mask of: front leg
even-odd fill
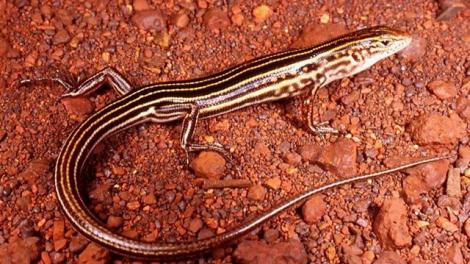
[[[229,152],[221,146],[217,144],[202,144],[192,143],[192,138],[199,116],[199,108],[195,105],[191,105],[189,113],[184,117],[182,125],[181,141],[180,142],[181,146],[185,152],[186,156],[186,164],[189,165],[190,163],[190,152],[196,152],[208,150],[218,152],[228,161],[232,162],[232,158],[230,152]]]
[[[314,87],[308,98],[304,101],[304,105],[308,106],[307,120],[307,124],[309,129],[312,133],[322,135],[331,133],[333,134],[337,134],[338,130],[328,126],[328,122],[324,122],[317,124],[316,125],[313,119],[313,111],[316,106],[314,102],[315,95],[318,88],[319,87]]]

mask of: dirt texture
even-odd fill
[[[110,88],[85,97],[59,100],[64,90],[60,85],[42,82],[18,87],[18,79],[64,77],[82,80],[107,66],[116,67],[134,86],[200,77],[263,55],[318,43],[343,33],[374,25],[383,25],[409,32],[414,40],[406,50],[353,77],[332,83],[318,91],[313,114],[316,121],[327,121],[342,133],[321,137],[310,133],[306,127],[306,107],[300,99],[259,105],[200,122],[193,137],[196,142],[222,144],[234,155],[240,173],[217,153],[203,153],[194,158],[189,169],[179,142],[182,124],[159,125],[143,124],[106,139],[94,152],[82,180],[89,207],[108,228],[129,237],[146,241],[188,241],[220,234],[259,214],[275,204],[307,189],[353,175],[376,171],[421,158],[442,155],[454,155],[448,161],[429,164],[371,181],[344,186],[314,197],[299,209],[285,212],[239,240],[189,262],[196,263],[410,263],[470,263],[470,218],[470,1],[397,0],[361,1],[336,0],[326,1],[140,0],[67,1],[55,0],[0,0],[0,263],[139,263],[112,253],[90,242],[75,231],[61,213],[55,194],[53,175],[54,162],[66,137],[89,115],[118,97]]]

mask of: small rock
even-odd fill
[[[227,14],[223,11],[217,8],[211,8],[204,14],[203,18],[203,22],[206,27],[213,31],[214,30],[219,30],[227,27],[230,25],[230,21]]]
[[[1,37],[0,38],[0,58],[6,55],[8,52],[10,48],[10,46],[9,42],[5,39]]]
[[[344,34],[347,32],[346,26],[343,24],[333,24],[329,23],[327,24],[314,24],[303,29],[299,37],[291,46],[293,48],[304,48],[314,46]]]
[[[156,10],[145,10],[143,11],[139,11],[135,13],[132,18],[132,22],[137,25],[138,29],[149,30],[153,30],[157,32],[165,31],[166,27],[166,19],[162,13],[160,11]]]
[[[464,225],[464,229],[465,233],[469,239],[470,237],[470,218],[466,220]]]
[[[447,257],[447,262],[445,263],[454,264],[461,264],[465,263],[464,260],[461,249],[462,245],[456,244],[454,243],[447,251],[446,255]]]
[[[51,252],[51,257],[52,263],[56,264],[57,263],[63,263],[65,260],[65,254],[60,252]]]
[[[301,155],[300,155],[296,153],[287,153],[284,158],[287,163],[294,166],[300,164],[302,159]]]
[[[387,198],[384,202],[373,224],[373,229],[382,245],[387,249],[402,248],[411,245],[412,236],[411,238],[407,224],[407,209],[404,201],[400,198]]]
[[[428,83],[427,87],[440,99],[443,100],[452,98],[456,96],[458,92],[455,86],[455,85],[447,81],[437,80],[432,82]]]
[[[107,219],[107,224],[106,224],[108,228],[112,229],[116,229],[122,226],[123,224],[123,218],[121,217],[110,215]]]
[[[326,203],[324,201],[324,195],[320,194],[317,194],[305,202],[305,203],[302,207],[302,213],[303,219],[306,223],[311,224],[313,224],[320,221],[326,213],[327,207]]]
[[[437,18],[438,21],[442,21],[449,20],[455,17],[461,10],[465,9],[465,5],[463,1],[461,0],[439,0],[440,12],[439,16]]]
[[[459,230],[459,227],[451,222],[447,219],[443,217],[439,217],[436,221],[436,225],[449,232],[453,233]]]
[[[82,97],[68,97],[62,99],[62,104],[63,102],[65,108],[69,115],[73,115],[81,117],[83,117],[93,112],[94,108],[93,104],[92,103],[88,98]]]
[[[65,224],[63,220],[56,220],[58,221],[54,221],[53,228],[53,240],[55,241],[63,238],[64,236]]]
[[[317,161],[321,167],[327,170],[331,171],[340,176],[345,177],[355,175],[356,173],[357,146],[353,141],[346,139],[342,138],[336,142],[325,147],[321,153]]]
[[[127,209],[132,210],[136,210],[140,208],[140,202],[138,201],[130,201],[132,202],[128,202],[126,205]]]
[[[69,250],[73,253],[78,253],[80,252],[88,245],[89,241],[83,237],[79,235],[78,236],[72,237],[72,238],[69,245]]]
[[[304,161],[311,162],[316,160],[319,156],[321,152],[321,148],[317,145],[313,144],[308,144],[301,147],[300,152],[301,157]]]
[[[273,10],[267,5],[263,4],[258,6],[253,9],[252,13],[257,23],[261,23],[267,20],[273,13]]]
[[[196,233],[203,227],[203,221],[199,218],[194,218],[189,222],[189,226],[188,228],[191,232]]]
[[[269,160],[271,157],[271,152],[267,145],[261,142],[259,142],[255,145],[254,150],[254,155],[261,157],[263,157],[267,160]]]
[[[399,56],[400,56],[407,60],[412,61],[416,61],[421,59],[426,53],[426,49],[427,43],[425,38],[418,36],[413,36],[412,42],[404,49],[400,52],[399,51]]]
[[[253,186],[249,188],[247,196],[250,199],[260,201],[264,200],[265,194],[266,196],[266,191],[264,187],[258,184],[259,185],[253,185]]]
[[[107,263],[110,259],[110,253],[106,250],[104,248],[100,247],[94,243],[89,243],[85,250],[80,254],[78,259],[78,263],[83,264],[103,264]]]
[[[219,154],[215,152],[207,151],[202,151],[197,157],[193,159],[191,163],[191,167],[194,171],[197,176],[210,179],[220,179],[224,175],[226,162],[224,158]]]
[[[298,241],[293,240],[286,242],[282,242],[269,245],[261,241],[253,241],[245,240],[239,244],[234,253],[234,256],[238,263],[250,264],[273,263],[287,263],[298,264],[307,263],[308,260],[306,252],[302,244]]]
[[[437,113],[432,113],[430,114],[425,114],[413,120],[409,126],[411,134],[415,143],[422,145],[429,145],[436,144],[453,145],[457,144],[460,139],[466,135],[466,123],[455,114],[453,114],[449,117],[444,116]]]
[[[19,178],[23,178],[24,179],[31,185],[35,184],[39,178],[47,174],[50,170],[51,162],[50,160],[42,159],[38,159],[30,162],[26,170],[24,171],[19,174]]]
[[[61,29],[54,35],[53,40],[53,44],[56,45],[68,43],[70,40],[71,39],[69,34],[65,29]]]
[[[374,263],[375,264],[405,264],[407,263],[400,255],[393,251],[383,251],[378,258]]]
[[[16,240],[7,244],[0,245],[0,263],[36,263],[36,261],[40,256],[40,242],[39,244],[40,239],[37,237],[27,237],[29,238]]]
[[[143,199],[143,203],[146,205],[151,205],[156,204],[157,200],[154,194],[152,193],[149,194],[144,196]]]
[[[133,5],[134,10],[136,11],[140,11],[149,10],[150,8],[150,7],[146,0],[134,0]]]
[[[461,184],[460,169],[458,168],[452,168],[448,171],[448,175],[446,185],[446,191],[448,196],[459,198],[461,197]]]
[[[266,181],[266,185],[272,189],[276,190],[280,188],[282,182],[281,181],[280,177],[278,176],[271,178]]]
[[[177,14],[173,19],[173,23],[179,28],[184,28],[189,24],[190,20],[188,14],[184,12]]]
[[[407,202],[410,204],[418,203],[420,200],[420,195],[428,192],[433,189],[441,186],[445,182],[449,165],[449,161],[445,160],[441,160],[434,162],[420,165],[413,168],[407,169],[405,172],[409,174],[405,179],[403,183],[403,188]]]

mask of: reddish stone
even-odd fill
[[[190,221],[189,226],[188,228],[191,232],[196,233],[202,228],[203,224],[202,220],[199,218],[195,218]]]
[[[79,256],[78,261],[81,264],[103,264],[107,263],[110,259],[110,253],[106,250],[104,248],[100,247],[94,243],[90,243],[85,249]]]
[[[439,80],[437,80],[432,82],[428,83],[427,87],[440,99],[442,100],[449,99],[456,96],[458,92],[454,84],[445,81]]]
[[[137,25],[138,29],[149,30],[154,30],[158,32],[163,31],[166,29],[166,19],[165,17],[160,11],[156,10],[142,10],[144,11],[139,11],[135,13],[135,14],[132,18],[132,22]]]
[[[454,244],[447,250],[446,255],[447,259],[447,263],[456,264],[461,264],[465,263],[461,249],[462,245],[456,244]]]
[[[382,245],[387,249],[401,248],[410,246],[412,237],[410,236],[407,224],[407,209],[404,201],[400,198],[391,198],[385,200],[373,224],[373,229]]]
[[[324,195],[320,194],[317,194],[305,202],[305,203],[302,207],[302,213],[304,221],[310,224],[316,223],[317,222],[321,220],[325,214],[327,209],[327,206],[323,199],[324,199]]]
[[[299,165],[301,162],[302,158],[299,154],[290,152],[285,155],[284,159],[288,164],[293,165]]]
[[[54,35],[53,40],[54,45],[64,44],[70,41],[70,39],[71,39],[69,34],[65,29],[61,29]]]
[[[340,139],[335,143],[330,145],[324,148],[319,157],[317,161],[321,167],[327,170],[331,171],[340,176],[351,176],[356,174],[356,170],[357,148],[356,144],[350,140],[346,139]]]
[[[404,49],[400,52],[399,53],[400,56],[408,60],[413,61],[419,60],[425,55],[427,43],[425,38],[418,36],[413,36],[412,42]]]
[[[150,7],[147,1],[145,0],[134,0],[133,5],[135,11],[142,11],[150,9]]]
[[[191,167],[194,171],[197,176],[210,179],[220,179],[224,175],[226,162],[224,158],[219,154],[215,152],[203,151],[197,157],[193,159],[191,163]]]
[[[393,251],[383,251],[378,258],[374,263],[375,264],[405,264],[407,263],[400,255]]]
[[[266,191],[264,187],[260,185],[255,185],[251,187],[250,187],[248,191],[247,197],[251,199],[260,201],[263,200],[266,194]]]
[[[297,264],[307,263],[308,260],[306,252],[302,244],[298,241],[291,241],[278,243],[269,245],[261,241],[249,241],[247,240],[240,243],[234,253],[234,256],[239,263],[252,264],[275,263],[288,263]]]
[[[92,103],[88,98],[82,97],[68,97],[62,99],[62,102],[67,111],[69,115],[75,115],[81,117],[82,117],[91,113],[94,109],[94,107]]]
[[[344,34],[348,32],[344,24],[316,24],[305,27],[297,40],[290,46],[293,48],[301,48],[313,46],[324,42]]]
[[[321,148],[317,145],[313,144],[308,144],[300,148],[300,154],[303,160],[306,161],[315,161],[319,156],[321,152]]]
[[[113,229],[115,229],[121,227],[123,223],[123,218],[121,217],[110,215],[107,220],[107,227]]]
[[[460,139],[466,135],[466,123],[455,114],[452,114],[448,117],[435,113],[430,114],[425,114],[413,120],[409,126],[411,134],[415,143],[422,145],[439,144],[450,144],[452,145],[457,144]]]
[[[30,237],[14,241],[7,244],[0,245],[0,263],[34,263],[39,258],[40,254],[40,245],[39,243],[40,239],[36,237]]]
[[[226,12],[223,11],[217,8],[211,8],[204,14],[203,19],[203,24],[211,30],[217,30],[222,29],[229,26],[230,24],[230,20]]]
[[[406,177],[403,183],[403,188],[407,202],[411,204],[419,202],[420,196],[421,194],[426,193],[433,189],[441,186],[445,181],[447,177],[447,173],[449,164],[449,160],[442,160],[420,165],[406,170],[406,171],[410,176]]]

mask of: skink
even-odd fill
[[[65,96],[79,96],[91,93],[104,84],[108,84],[122,96],[89,117],[72,132],[65,142],[58,157],[55,169],[55,182],[57,198],[65,216],[79,232],[92,241],[118,254],[142,259],[161,260],[171,260],[190,257],[206,252],[227,242],[243,235],[285,210],[306,200],[314,194],[333,187],[359,180],[371,178],[443,158],[435,158],[424,160],[373,174],[358,176],[329,184],[306,192],[286,201],[248,222],[230,231],[205,239],[192,242],[166,243],[150,243],[127,238],[108,229],[93,214],[87,207],[79,189],[80,174],[90,154],[96,145],[109,135],[143,122],[165,123],[180,120],[182,121],[181,147],[185,150],[187,163],[190,152],[205,150],[217,151],[229,158],[230,154],[220,145],[206,145],[192,142],[191,138],[198,120],[215,116],[253,105],[297,96],[301,96],[307,100],[313,99],[316,90],[335,80],[351,76],[368,68],[377,62],[397,52],[407,46],[412,39],[405,33],[385,27],[374,27],[354,32],[317,46],[308,48],[283,52],[256,59],[213,75],[197,79],[153,84],[135,89],[122,75],[112,68],[106,68],[75,87],[60,78],[53,79],[69,89]],[[314,132],[335,132],[329,128],[315,126],[309,110],[308,127]]]

